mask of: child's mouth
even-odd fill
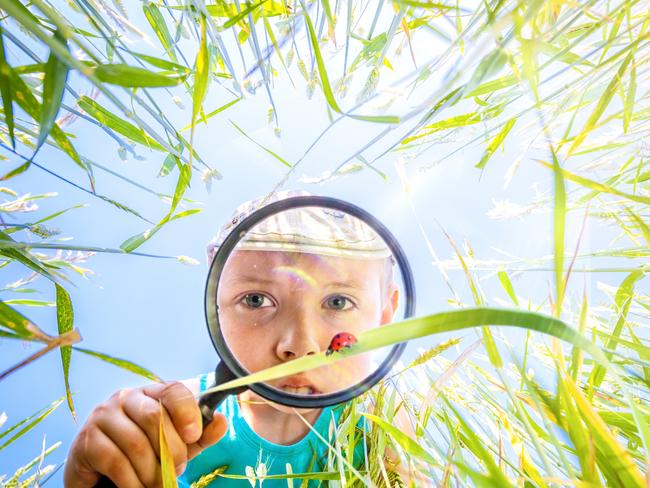
[[[318,393],[316,390],[308,386],[294,387],[286,385],[282,387],[283,390],[289,393],[301,395],[312,395]]]

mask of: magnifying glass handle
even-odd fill
[[[227,396],[238,393],[247,389],[247,387],[243,386],[241,387],[210,393],[202,395],[199,400],[199,405],[202,416],[204,427],[212,421],[215,409],[220,405]],[[236,378],[235,374],[231,371],[225,363],[222,360],[217,366],[215,370],[215,383],[211,386],[215,386],[232,380]]]

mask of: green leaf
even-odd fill
[[[50,337],[42,331],[28,319],[11,307],[7,305],[4,301],[0,301],[0,327],[8,329],[22,338],[27,340],[42,339],[46,339]]]
[[[39,134],[34,154],[36,154],[50,132],[55,122],[56,117],[59,111],[64,93],[69,69],[66,63],[61,62],[54,52],[50,51],[49,57],[45,67],[43,86],[43,101],[41,109],[40,126]],[[60,42],[66,51],[69,51],[67,44],[60,31],[58,29],[53,36],[54,41]]]
[[[153,227],[147,230],[137,234],[127,239],[120,245],[120,249],[127,253],[131,252],[139,247],[162,228],[163,224],[158,224]]]
[[[98,352],[74,346],[73,349],[81,353],[89,355],[116,366],[156,382],[162,382],[162,380],[156,375],[150,371],[130,361],[114,357]]]
[[[235,15],[229,16],[229,18],[223,25],[219,27],[219,30],[225,30],[235,25],[259,7],[264,4],[267,0],[262,0],[255,4],[248,5],[245,9],[240,12],[236,13]]]
[[[650,248],[650,226],[647,225],[639,215],[632,211],[629,207],[625,207],[626,212],[630,217],[637,225],[643,236],[649,248]]]
[[[637,195],[624,192],[612,187],[575,174],[565,169],[561,169],[561,173],[565,179],[567,179],[587,188],[589,188],[597,192],[609,193],[615,195],[621,196],[630,200],[650,205],[650,197],[646,197],[641,195]],[[554,169],[554,166],[544,161],[537,161],[547,168]]]
[[[31,430],[54,411],[61,404],[63,400],[57,400],[49,406],[21,421],[5,431],[0,433],[0,440],[15,431],[18,431],[0,446],[0,451],[5,448]]]
[[[245,137],[269,154],[286,166],[288,167],[292,167],[292,164],[287,161],[283,158],[260,144],[253,139],[234,122],[230,120],[231,124]]]
[[[361,415],[371,420],[391,436],[403,450],[414,456],[431,465],[436,465],[435,459],[419,444],[415,440],[403,433],[400,429],[381,418],[375,415],[367,413],[361,413]]]
[[[511,75],[510,75],[499,78],[483,83],[470,91],[469,93],[464,93],[463,98],[471,98],[482,95],[487,94],[492,94],[496,91],[516,85],[518,81],[517,78]]]
[[[637,405],[634,400],[631,403],[631,407],[634,419],[639,435],[641,439],[646,453],[650,452],[650,428],[647,416],[644,416]]]
[[[508,121],[495,137],[491,140],[483,154],[480,161],[475,165],[476,168],[483,169],[487,163],[490,158],[503,142],[506,137],[514,125],[517,120],[513,118]]]
[[[191,70],[185,66],[156,57],[147,55],[141,53],[131,52],[131,54],[137,57],[158,68],[165,70],[176,71],[183,74],[189,74]]]
[[[201,110],[203,101],[207,91],[209,79],[210,59],[207,43],[206,22],[205,17],[201,16],[201,36],[199,48],[195,62],[195,67],[194,88],[192,96],[193,100],[193,106],[191,126],[191,139],[193,139],[194,130],[197,117]]]
[[[143,11],[148,21],[165,50],[173,61],[178,61],[174,50],[174,45],[173,41],[163,17],[160,11],[156,5],[150,2],[146,2],[143,6]]]
[[[210,112],[201,118],[201,122],[205,122],[212,117],[217,114],[225,110],[243,99],[241,97],[236,99],[221,106],[213,111]],[[181,133],[182,132],[192,127],[191,124],[181,129]]]
[[[4,117],[12,147],[15,149],[15,144],[14,123],[12,99],[12,89],[10,72],[10,68],[6,60],[3,36],[3,29],[1,24],[0,26],[0,93],[3,103]]]
[[[554,242],[554,264],[556,291],[556,300],[554,306],[555,316],[560,317],[561,313],[565,287],[563,276],[565,235],[566,209],[566,196],[563,173],[556,156],[555,150],[551,147],[553,161],[554,179],[554,224],[553,228]]]
[[[626,96],[622,103],[624,103],[623,118],[624,121],[623,126],[624,132],[627,133],[630,121],[632,120],[636,95],[636,66],[634,60],[632,60],[632,66],[630,72],[630,81]]]
[[[618,318],[610,337],[605,345],[605,349],[613,352],[617,346],[617,340],[620,336],[626,322],[626,318],[631,305],[634,294],[634,289],[636,282],[643,278],[645,274],[642,270],[636,270],[628,275],[623,281],[616,292],[615,299],[615,305]],[[606,369],[601,365],[595,365],[589,378],[589,383],[597,388],[602,382],[606,373]],[[609,360],[614,353],[606,351],[605,355]]]
[[[10,80],[14,99],[22,109],[26,112],[36,121],[40,120],[41,114],[41,107],[39,103],[28,86],[12,68],[8,67]],[[81,161],[80,157],[66,135],[55,122],[51,129],[50,135],[54,140],[60,149],[64,151],[68,156],[91,176],[85,164]]]
[[[160,170],[158,176],[161,177],[165,177],[171,172],[174,167],[180,167],[182,163],[178,157],[171,153],[166,157]]]
[[[171,216],[169,220],[170,221],[187,217],[193,215],[202,211],[201,209],[197,208],[193,209],[189,209],[181,212],[179,212]]]
[[[4,232],[0,230],[0,254],[8,258],[16,261],[56,283],[59,281],[42,262],[32,255],[27,251],[21,249],[17,249],[12,246],[3,246],[3,243],[7,243],[11,244],[16,242],[11,237]]]
[[[192,170],[191,166],[188,162],[180,167],[179,176],[172,201],[171,208],[169,212],[169,217],[174,212],[178,204],[182,198],[186,190],[189,186],[191,180]]]
[[[1,177],[0,176],[0,181],[5,181],[26,171],[31,165],[31,159],[29,160],[10,171]]]
[[[519,306],[518,300],[516,295],[512,284],[506,271],[498,271],[498,278],[502,286],[515,305]]]
[[[570,374],[574,381],[578,378],[581,366],[582,366],[582,352],[579,348],[575,347],[572,350],[572,356],[570,370]],[[588,312],[588,303],[586,291],[583,295],[583,299],[580,312],[579,321],[579,332],[582,334],[586,333]]]
[[[59,336],[73,329],[74,318],[72,303],[69,294],[64,288],[57,284],[56,289],[57,321]],[[76,422],[76,416],[73,402],[69,384],[69,371],[72,349],[70,345],[60,347],[64,377],[64,381],[66,392],[67,403],[73,418]]]
[[[588,340],[561,320],[546,315],[519,310],[500,309],[485,307],[476,307],[428,315],[386,325],[366,331],[357,337],[358,341],[352,348],[335,355],[327,355],[323,352],[299,358],[219,385],[206,391],[205,393],[225,390],[258,382],[262,382],[287,376],[319,367],[348,357],[395,344],[422,337],[435,335],[441,333],[476,327],[493,326],[513,326],[550,335],[582,348],[593,356],[594,360],[605,365],[611,365],[606,356]]]
[[[84,95],[79,98],[78,103],[79,107],[99,122],[109,128],[135,142],[163,152],[167,150],[153,139],[146,134],[143,130],[128,122],[122,118],[115,115],[92,99]]]
[[[159,407],[160,411],[159,420],[159,446],[161,469],[163,488],[178,488],[174,460],[169,447],[165,432],[164,426],[165,412],[161,400],[159,400]]]
[[[602,452],[608,469],[603,471],[609,485],[629,488],[636,487],[641,488],[645,486],[644,478],[631,455],[619,442],[615,436],[581,391],[569,377],[565,375],[565,383],[589,429],[594,439],[594,443],[598,450]]]
[[[134,88],[141,87],[168,87],[175,86],[183,82],[186,78],[188,73],[183,73],[163,74],[150,71],[143,68],[124,64],[100,64],[95,68],[94,73],[97,79],[105,83],[126,87]]]
[[[343,113],[336,100],[332,91],[324,61],[319,46],[317,36],[310,18],[307,9],[303,7],[303,13],[308,29],[308,34],[320,77],[320,84],[326,99],[330,107],[338,113]],[[359,120],[382,123],[395,124],[399,123],[400,118],[396,116],[375,116],[353,115],[347,115],[350,117]]]
[[[569,154],[573,153],[575,149],[579,146],[595,126],[609,104],[617,90],[627,68],[634,56],[634,50],[631,50],[622,63],[614,77],[606,88],[599,100],[596,107],[590,116],[581,132],[575,138],[569,150]]]
[[[14,305],[19,305],[37,307],[53,307],[56,305],[54,302],[48,301],[28,299],[9,299],[4,301],[5,304]],[[15,292],[19,290],[17,290],[11,290]]]
[[[480,92],[476,92],[476,88],[488,78],[499,72],[505,64],[508,58],[508,54],[504,49],[499,47],[494,50],[483,58],[472,75],[471,79],[464,88],[465,97],[480,95]]]
[[[447,400],[447,404],[456,416],[459,422],[462,432],[460,436],[465,446],[486,466],[489,476],[480,474],[482,482],[476,484],[480,486],[510,487],[513,486],[508,480],[503,472],[495,462],[493,456],[484,444],[484,442],[467,423],[462,416]]]

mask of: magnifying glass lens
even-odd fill
[[[264,385],[289,396],[308,397],[337,393],[358,385],[373,374],[389,356],[391,348],[354,355],[357,338],[367,331],[404,318],[404,282],[390,247],[371,226],[355,216],[338,210],[313,206],[287,209],[270,216],[243,232],[224,263],[216,291],[216,297],[220,332],[232,357],[245,372],[251,373],[301,357],[323,353],[335,360],[344,354],[346,358],[306,372],[270,381]]]

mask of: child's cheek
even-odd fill
[[[360,382],[372,373],[372,366],[370,353],[366,353],[345,359],[339,361],[329,366],[315,370],[322,375],[323,384],[327,384],[328,392],[333,392],[346,389]]]

